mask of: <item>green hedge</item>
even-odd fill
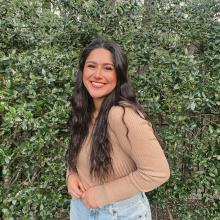
[[[171,177],[168,183],[148,194],[151,204],[154,218],[163,219],[186,219],[216,220],[220,218],[219,160],[220,150],[220,39],[219,2],[214,0],[170,1],[157,1],[151,8],[146,0],[144,5],[137,1],[96,1],[68,0],[62,1],[13,0],[2,2],[0,12],[0,167],[0,195],[2,199],[0,206],[1,214],[5,220],[20,219],[68,219],[69,197],[66,192],[64,155],[68,145],[68,131],[66,123],[70,109],[69,101],[74,87],[74,74],[77,67],[79,55],[85,45],[98,36],[109,38],[118,42],[129,55],[129,72],[141,103],[155,125],[159,135],[163,141],[163,146],[171,167]]]

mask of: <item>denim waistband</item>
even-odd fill
[[[147,199],[147,198],[143,192],[141,192],[127,199],[119,201],[109,205],[107,205],[103,207],[104,209],[107,208],[107,209],[111,206],[112,208],[116,208],[121,209],[128,207],[143,200],[143,198],[146,199]]]

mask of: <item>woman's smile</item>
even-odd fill
[[[102,88],[105,84],[106,83],[98,82],[93,82],[95,81],[91,82],[92,86],[95,88]]]

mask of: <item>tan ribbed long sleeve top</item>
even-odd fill
[[[89,170],[90,170],[90,162],[91,138],[92,128],[90,128],[88,137],[84,143],[78,157],[77,164],[77,170],[80,178],[86,189],[92,188],[93,197],[97,203],[99,207],[129,198],[139,192],[147,192],[156,188],[168,180],[170,175],[169,166],[163,151],[153,132],[152,126],[130,107],[125,106],[124,123],[122,119],[123,115],[123,108],[119,106],[113,106],[110,110],[108,118],[108,129],[109,139],[112,145],[112,151],[111,155],[114,172],[107,180],[104,184],[98,180],[91,177]],[[126,135],[128,127],[128,138]]]

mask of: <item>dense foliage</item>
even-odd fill
[[[163,143],[163,147],[171,167],[171,180],[158,189],[148,194],[152,207],[154,218],[161,219],[188,219],[215,220],[220,219],[219,158],[220,150],[220,6],[217,0],[185,0],[157,1],[150,8],[147,0],[143,5],[138,1],[108,1],[56,0],[52,1],[28,0],[1,1],[0,16],[0,174],[0,211],[5,220],[20,219],[64,219],[68,212],[69,198],[66,192],[64,155],[68,144],[68,132],[66,123],[70,109],[69,99],[74,87],[74,74],[77,67],[79,54],[84,46],[93,39],[99,36],[115,40],[124,48],[129,58],[129,72],[141,103],[155,125]]]

